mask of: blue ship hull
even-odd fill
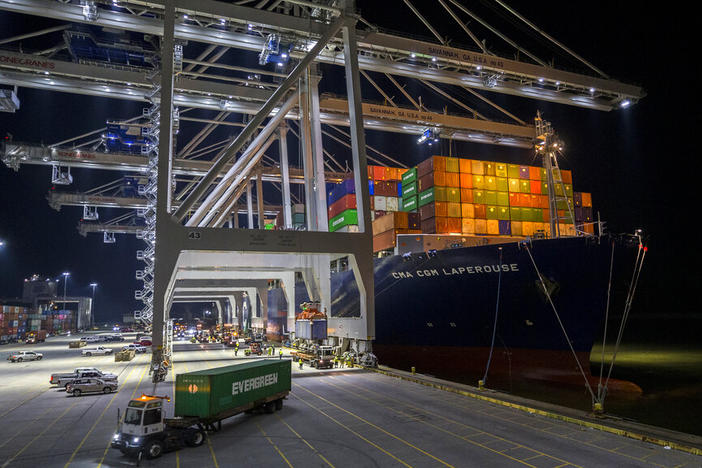
[[[375,264],[375,317],[376,335],[373,346],[380,363],[408,371],[412,366],[425,373],[457,376],[482,375],[487,365],[497,313],[495,340],[489,372],[490,377],[526,378],[584,384],[569,341],[589,379],[589,356],[595,339],[601,331],[606,307],[612,242],[581,238],[533,240],[527,248],[518,243],[451,249],[429,254],[413,254],[408,258],[394,256],[378,259]],[[332,275],[332,316],[351,317],[359,315],[358,293],[352,272],[348,271]],[[611,310],[621,312],[626,280],[631,273],[636,249],[615,247],[615,278],[619,278],[611,304]],[[554,312],[535,269],[540,271],[558,315]],[[298,285],[296,292],[298,303],[307,300],[304,286]]]

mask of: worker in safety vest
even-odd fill
[[[349,355],[348,359],[347,357],[347,366],[350,368],[354,367],[353,366],[353,360],[352,356]]]
[[[239,347],[239,343],[238,340],[235,344],[235,356],[239,355],[238,354]]]
[[[282,360],[283,354],[283,350],[284,349],[280,348],[279,353],[279,360]]]
[[[302,370],[303,368],[303,362],[302,358],[299,358],[299,369]]]

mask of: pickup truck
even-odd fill
[[[114,349],[110,348],[106,348],[102,346],[98,346],[93,348],[83,349],[81,353],[83,356],[102,355],[108,355],[112,353]]]
[[[12,354],[7,358],[8,361],[13,362],[19,362],[35,360],[40,360],[43,358],[43,354],[30,351],[19,351]]]
[[[132,350],[136,352],[134,353],[146,353],[146,347],[140,344],[132,343],[122,347],[122,350]]]
[[[68,373],[56,373],[51,375],[50,384],[59,386],[60,387],[66,387],[75,380],[82,379],[100,379],[104,381],[108,381],[117,380],[118,375],[110,373],[104,373],[96,368],[77,368],[74,372]]]

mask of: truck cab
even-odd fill
[[[130,401],[124,414],[124,418],[120,420],[118,431],[114,434],[111,445],[114,448],[118,448],[122,453],[136,455],[143,453],[148,459],[159,458],[165,451],[179,448],[185,445],[192,446],[199,446],[205,441],[205,432],[195,428],[188,429],[174,428],[169,427],[165,420],[165,412],[162,401],[169,398],[149,395],[143,395]]]

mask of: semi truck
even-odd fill
[[[26,341],[25,339],[26,344],[35,344],[39,342],[43,342],[45,341],[47,336],[47,332],[44,330],[39,330],[37,331],[32,331],[27,334]]]
[[[334,365],[334,358],[335,354],[332,346],[318,346],[316,345],[310,348],[291,352],[294,360],[302,359],[302,361],[315,368],[332,368]]]
[[[152,459],[157,458],[167,451],[199,446],[205,441],[207,431],[215,432],[221,429],[221,421],[244,412],[249,413],[259,409],[269,413],[282,409],[284,399],[291,390],[291,360],[259,360],[228,366],[176,375],[174,418],[165,417],[164,400],[170,399],[166,396],[143,395],[129,402],[123,418],[119,418],[118,430],[113,436],[111,447],[120,450],[123,454]]]

